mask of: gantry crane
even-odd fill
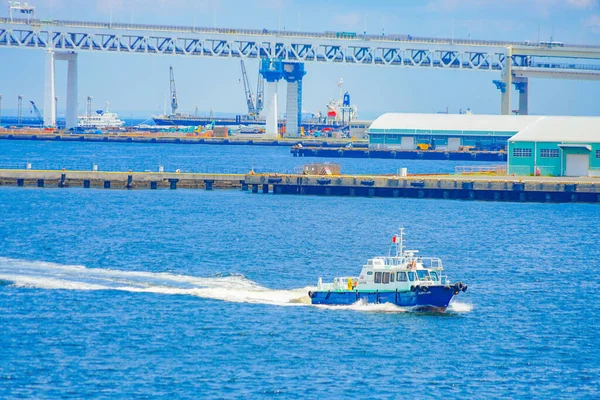
[[[257,116],[263,110],[264,104],[264,79],[259,70],[258,76],[257,89],[257,93],[256,110]]]
[[[32,108],[40,122],[42,124],[44,123],[44,119],[41,113],[35,104],[34,101],[30,101]]]
[[[255,104],[254,96],[249,83],[244,61],[240,60],[242,76],[243,84],[244,84],[245,96],[247,104],[248,109],[248,113],[251,117],[257,115],[257,110]]]
[[[175,84],[173,68],[174,67],[170,66],[170,84],[171,102],[172,114],[175,115],[178,107],[177,97]]]

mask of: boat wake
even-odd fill
[[[91,268],[75,265],[63,265],[54,263],[13,259],[0,257],[0,286],[11,285],[15,287],[57,290],[81,290],[85,291],[104,290],[114,290],[141,293],[153,293],[169,295],[186,295],[237,303],[267,304],[281,306],[305,306],[312,305],[307,292],[316,288],[309,287],[286,290],[269,289],[240,275],[230,275],[205,278],[169,273],[160,273]],[[314,306],[322,309],[341,310],[349,310],[363,312],[397,313],[412,311],[392,304],[370,304],[359,302],[348,306]],[[469,311],[465,304],[453,310],[459,312]],[[454,303],[450,306],[456,308],[458,303]]]
[[[274,290],[266,288],[240,275],[232,275],[204,278],[168,273],[158,273],[89,268],[75,265],[63,265],[45,262],[19,260],[0,257],[0,282],[10,282],[14,287],[63,290],[111,290],[172,295],[188,295],[231,302],[237,302],[282,305],[301,305],[310,303],[307,293],[311,287],[289,290]]]

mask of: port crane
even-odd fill
[[[173,68],[174,67],[170,66],[170,84],[171,102],[172,114],[175,115],[178,108],[177,96],[176,91],[174,75]]]
[[[41,113],[35,104],[34,101],[30,101],[32,108],[40,122],[42,125],[44,122],[44,121],[43,117]]]
[[[264,104],[264,79],[260,72],[260,70],[258,74],[257,91],[257,95],[256,108],[257,116],[263,110]]]
[[[257,97],[255,98],[250,85],[245,65],[243,60],[240,60],[243,84],[244,84],[245,96],[247,104],[248,110],[248,115],[253,116],[258,116],[263,109],[264,105],[264,79],[259,71],[258,75],[257,90]]]
[[[248,78],[244,62],[243,60],[240,60],[243,84],[244,84],[245,96],[247,104],[248,109],[248,113],[251,117],[257,115],[257,110],[255,104],[254,96],[251,89]]]

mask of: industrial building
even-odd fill
[[[363,120],[354,120],[349,123],[349,134],[351,138],[358,139],[364,139],[368,134],[368,130],[373,121]]]
[[[569,176],[600,176],[600,117],[563,117],[549,116],[547,117],[540,117],[510,139],[508,149],[508,173],[518,175]]]
[[[508,139],[541,117],[532,116],[475,115],[471,114],[415,114],[387,113],[376,119],[371,125],[369,131],[369,148],[381,148],[411,150],[417,149],[419,144],[428,144],[438,150],[458,151],[462,146],[472,146],[480,149],[497,150],[506,148]]]
[[[463,114],[408,114],[390,113],[383,115],[374,121],[369,129],[369,148],[381,149],[416,150],[419,144],[427,143],[437,150],[457,151],[465,146],[490,150],[507,148],[508,154],[508,173],[518,175],[571,176],[600,176],[600,117],[532,116],[477,115]]]

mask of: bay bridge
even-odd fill
[[[298,136],[302,97],[302,79],[306,72],[304,64],[321,63],[403,68],[427,68],[433,70],[454,70],[492,72],[500,76],[492,80],[501,94],[501,114],[511,114],[511,86],[519,91],[518,114],[528,115],[528,78],[545,78],[591,80],[600,80],[600,46],[575,45],[558,42],[499,41],[414,37],[410,35],[365,35],[348,32],[306,32],[197,27],[52,20],[46,19],[16,19],[0,17],[0,48],[20,48],[46,51],[44,103],[44,123],[48,126],[55,126],[54,75],[54,64],[57,59],[68,61],[67,84],[67,128],[77,126],[77,59],[79,53],[92,52],[242,59],[261,59],[260,72],[267,82],[265,102],[268,135],[277,135],[277,83],[283,79],[287,82],[287,136]]]

